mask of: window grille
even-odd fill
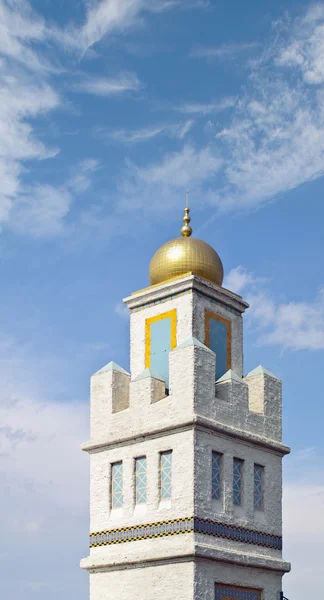
[[[254,510],[264,510],[264,467],[255,463],[254,468]]]
[[[170,499],[172,494],[172,451],[161,452],[160,459],[160,466],[161,498],[162,500],[166,499]]]
[[[136,500],[136,504],[146,503],[147,499],[147,461],[146,457],[140,457],[135,460],[135,482],[136,494],[135,492]]]
[[[233,504],[239,507],[242,503],[243,478],[243,461],[237,458],[233,458]]]
[[[212,500],[221,500],[221,488],[222,466],[222,454],[221,454],[213,450],[212,455]]]
[[[121,508],[123,505],[123,463],[120,461],[112,464],[111,469],[111,502],[112,508]]]

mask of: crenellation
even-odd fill
[[[245,382],[237,377],[234,373],[231,373],[227,379],[218,380],[215,385],[216,393],[216,418],[218,422],[226,423],[241,429],[246,430],[247,416],[249,412],[248,405],[248,388]],[[226,373],[224,377],[228,376]]]
[[[263,416],[263,429],[262,433],[270,438],[281,441],[282,437],[282,384],[280,380],[262,367],[258,367],[249,373],[244,379],[248,386],[249,392],[249,409],[251,413]],[[254,420],[250,418],[251,424]]]
[[[91,438],[99,438],[104,436],[109,429],[109,425],[112,419],[112,414],[126,410],[129,406],[129,396],[130,374],[116,364],[111,362],[92,376],[90,386],[90,404],[91,408],[90,427]]]
[[[132,410],[144,410],[147,403],[152,404],[160,401],[166,397],[166,389],[165,382],[148,368],[138,375],[131,381],[130,392],[130,401]]]
[[[190,337],[181,344],[174,350],[170,354],[169,362],[170,366],[170,396],[172,400],[172,404],[175,408],[178,414],[182,414],[184,418],[190,418],[195,414],[199,414],[206,417],[215,418],[215,405],[214,384],[215,362],[215,354],[195,338]]]

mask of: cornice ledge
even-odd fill
[[[138,556],[138,558],[133,560],[129,560],[129,555],[119,559],[113,559],[108,556],[89,556],[80,561],[80,567],[85,570],[89,571],[112,570],[118,570],[128,568],[135,568],[141,565],[158,564],[167,564],[177,562],[189,562],[197,560],[212,561],[260,569],[274,571],[282,573],[288,573],[291,568],[290,564],[282,559],[238,552],[231,550],[216,549],[210,546],[199,543],[194,545],[194,549],[189,547],[188,552],[170,553],[163,555],[148,557]]]
[[[226,550],[214,548],[209,545],[199,543],[195,545],[195,558],[199,558],[203,560],[208,560],[222,562],[268,570],[286,573],[291,570],[291,565],[281,558],[277,558],[248,553],[246,552],[237,552],[233,550]]]
[[[80,567],[85,570],[89,571],[96,570],[116,570],[135,567],[146,564],[165,564],[177,562],[186,562],[194,560],[195,554],[193,549],[193,545],[191,545],[187,552],[175,552],[171,554],[170,552],[161,555],[161,551],[154,556],[152,551],[150,556],[137,556],[139,557],[132,560],[126,554],[123,558],[113,559],[109,556],[89,556],[80,560]]]
[[[211,420],[205,417],[195,416],[194,421],[195,426],[205,429],[212,430],[218,433],[231,436],[241,440],[246,441],[277,452],[282,456],[289,454],[291,450],[290,447],[281,442],[269,439],[259,435],[235,428],[225,424]]]
[[[88,452],[94,450],[102,449],[113,446],[114,447],[120,444],[125,444],[131,442],[135,442],[142,438],[153,438],[170,433],[174,433],[176,431],[183,431],[192,428],[194,424],[193,418],[190,420],[176,423],[173,425],[169,425],[151,430],[137,433],[112,440],[111,439],[89,440],[81,445],[81,449]]]
[[[123,300],[129,309],[137,308],[142,305],[162,299],[167,296],[186,291],[190,289],[195,290],[234,309],[242,314],[249,306],[240,296],[224,288],[215,285],[210,282],[189,272],[188,275],[175,279],[169,281],[157,286],[152,286],[134,293]]]
[[[205,417],[195,416],[189,420],[180,422],[167,426],[144,432],[140,432],[112,440],[110,439],[90,440],[81,445],[82,450],[88,452],[95,450],[105,449],[109,447],[137,441],[142,438],[153,438],[177,431],[183,431],[195,427],[214,431],[220,434],[227,436],[234,437],[243,441],[255,444],[261,447],[274,451],[283,456],[290,453],[290,448],[281,442],[276,441],[248,432],[236,429],[236,428],[214,421]]]

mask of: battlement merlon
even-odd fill
[[[118,444],[124,440],[152,434],[156,435],[175,429],[200,426],[217,431],[226,436],[241,437],[253,443],[264,445],[282,454],[289,453],[289,448],[283,445],[281,439],[281,382],[262,367],[258,367],[244,378],[240,378],[230,371],[214,384],[215,354],[195,339],[190,339],[169,353],[170,377],[170,394],[166,394],[164,381],[147,369],[135,378],[114,363],[110,363],[91,377],[91,439],[82,447],[86,450]]]
[[[146,433],[148,423],[155,428],[166,428],[172,423],[181,424],[197,416],[278,442],[282,441],[282,397],[280,380],[260,366],[243,378],[243,325],[242,314],[248,305],[237,295],[190,273],[178,278],[137,292],[124,300],[131,311],[131,374],[112,362],[91,377],[91,440],[121,438],[126,430],[134,435]],[[160,363],[152,364],[162,347],[164,366],[162,370]],[[222,333],[222,329],[227,350],[222,352],[217,345]],[[220,367],[222,376],[217,376]],[[167,347],[163,346],[167,338]],[[167,320],[169,329],[165,327]]]

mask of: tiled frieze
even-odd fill
[[[130,310],[131,313],[138,312],[151,307],[168,302],[177,298],[185,296],[192,293],[192,288],[187,290],[168,295],[160,299],[154,300],[131,309]],[[223,303],[214,299],[213,297],[199,291],[195,289],[195,294],[199,296],[204,298],[208,298],[215,306],[222,306],[223,308]],[[226,306],[226,310],[236,315],[241,315],[240,311],[236,310],[230,306]]]
[[[170,295],[160,299],[156,300],[150,302],[134,308],[135,309],[131,309],[131,312],[138,312],[145,309],[173,300],[179,297],[183,297],[184,296],[192,293],[191,289],[184,291]]]
[[[281,550],[282,548],[282,537],[224,523],[215,522],[208,519],[203,519],[196,517],[188,517],[179,519],[141,525],[137,525],[94,533],[90,534],[90,547],[95,547],[121,543],[126,542],[194,532],[219,538]]]

